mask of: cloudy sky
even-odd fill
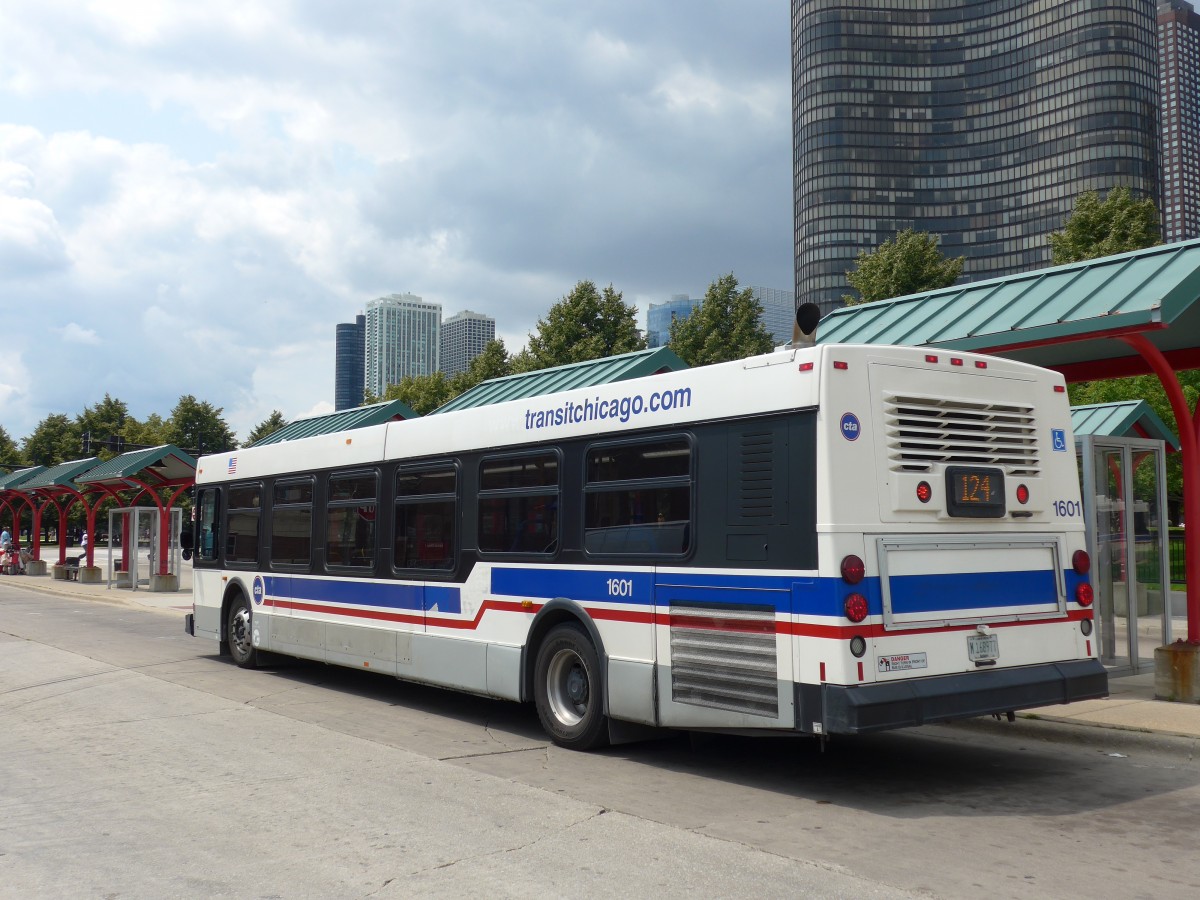
[[[792,269],[789,19],[787,5],[770,0],[692,0],[688,3],[398,0],[337,4],[312,0],[140,0],[5,0],[0,6],[0,292],[5,324],[0,360],[0,424],[19,442],[49,413],[76,414],[108,393],[127,402],[133,415],[167,414],[185,392],[218,405],[241,438],[276,407],[289,418],[332,410],[334,328],[381,294],[408,291],[442,304],[446,316],[467,308],[492,315],[511,352],[520,348],[539,317],[580,279],[612,284],[641,309],[681,291],[698,296],[715,276],[732,270],[742,282],[790,289]]]

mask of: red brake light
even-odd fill
[[[925,356],[925,362],[930,363],[937,363],[939,360],[939,356],[930,354]]]
[[[846,597],[845,604],[845,615],[851,622],[860,623],[867,617],[869,610],[867,599],[862,594],[856,593],[852,593]]]
[[[962,358],[956,358],[952,357],[950,360],[951,366],[963,366],[964,362]]]
[[[1086,550],[1080,549],[1075,551],[1072,557],[1072,568],[1075,573],[1081,575],[1086,575],[1090,570],[1090,557]]]
[[[916,495],[918,500],[923,503],[928,503],[932,497],[932,489],[929,483],[922,480],[917,486],[916,491]]]
[[[860,583],[865,576],[865,565],[862,559],[855,555],[851,554],[846,556],[841,562],[841,575],[843,580],[848,584],[854,585]]]
[[[799,364],[799,371],[803,372],[812,371],[814,368],[814,362],[805,362]]]
[[[1054,392],[1059,393],[1066,393],[1066,388],[1062,385],[1054,385]]]
[[[1094,596],[1092,586],[1085,582],[1076,586],[1076,599],[1080,606],[1089,607],[1093,602]]]
[[[833,368],[836,370],[848,370],[848,363],[844,361],[833,361]]]
[[[1016,490],[1016,497],[1019,503],[1023,505],[1028,503],[1030,496],[1029,488],[1023,484],[1019,484]]]
[[[975,361],[974,365],[978,369],[987,369],[987,362],[983,361]]]

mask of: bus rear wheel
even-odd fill
[[[239,594],[231,603],[227,621],[227,633],[229,650],[236,665],[243,668],[254,668],[257,664],[257,652],[252,639],[252,616],[249,603],[244,595]]]
[[[607,743],[607,719],[603,712],[603,694],[599,658],[594,646],[580,625],[565,622],[552,628],[539,648],[535,664],[534,690],[536,707],[542,726],[557,745],[574,750],[590,750]]]

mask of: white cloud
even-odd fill
[[[102,343],[95,331],[84,328],[72,322],[59,330],[64,343],[97,346]]]
[[[185,392],[225,408],[231,426],[242,436],[277,407],[290,417],[323,409],[333,391],[332,331],[377,295],[405,289],[441,303],[447,315],[468,307],[491,315],[514,352],[551,304],[583,277],[614,285],[632,299],[701,292],[712,278],[731,269],[744,281],[788,287],[792,278],[789,22],[786,11],[765,0],[736,6],[698,1],[684,18],[677,11],[620,0],[597,7],[530,1],[505,8],[386,0],[344,6],[277,0],[216,0],[207,4],[11,0],[0,7],[0,293],[12,306],[34,309],[78,350],[67,369],[0,371],[12,401],[0,406],[0,424],[22,436],[50,411],[76,414],[108,392],[128,402],[134,415],[167,414]]]

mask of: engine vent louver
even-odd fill
[[[1020,404],[974,402],[907,395],[885,396],[885,426],[891,471],[928,471],[937,463],[999,466],[1009,474],[1031,477],[1040,474],[1039,448],[1033,406]]]
[[[730,609],[672,604],[670,615],[672,699],[676,702],[777,717],[779,702],[774,609],[769,607],[739,607]]]

